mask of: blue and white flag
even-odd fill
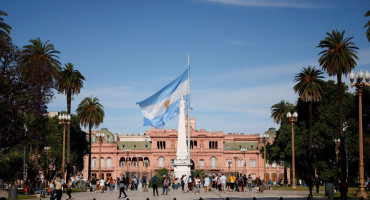
[[[179,105],[181,98],[188,94],[188,69],[180,76],[174,80],[162,89],[150,97],[140,102],[137,102],[141,109],[144,117],[144,126],[152,126],[156,128],[163,127],[167,121],[175,117],[179,114]]]

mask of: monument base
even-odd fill
[[[191,175],[191,163],[189,159],[176,159],[174,162],[174,173],[175,177],[181,179],[182,176],[185,175],[188,177]]]

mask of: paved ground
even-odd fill
[[[207,192],[201,191],[201,193],[199,194],[184,193],[181,191],[176,191],[172,190],[166,195],[161,195],[162,189],[159,190],[160,196],[154,197],[151,188],[149,192],[135,191],[125,191],[128,196],[129,200],[147,200],[148,197],[151,200],[174,200],[175,197],[178,200],[198,200],[201,198],[204,200],[225,200],[228,196],[230,200],[252,200],[254,196],[256,199],[271,200],[277,200],[281,197],[291,200],[296,199],[300,199],[302,200],[307,198],[308,193],[304,191],[276,191],[268,190],[270,191],[265,191],[261,194],[254,192],[231,192],[221,193],[217,191]],[[113,200],[117,200],[119,195],[118,190],[114,190],[113,192],[100,193],[82,192],[72,193],[72,200]],[[62,199],[62,200],[66,200],[68,197],[66,193],[64,193]],[[49,197],[45,197],[44,200],[49,199]],[[324,197],[320,198],[323,199]]]

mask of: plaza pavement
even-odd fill
[[[200,194],[184,193],[180,190],[176,191],[173,190],[169,191],[168,195],[161,195],[162,189],[158,189],[159,195],[154,197],[151,187],[149,192],[135,191],[125,191],[128,196],[129,200],[145,200],[149,197],[149,200],[172,200],[176,197],[176,200],[198,200],[201,198],[204,200],[225,200],[228,196],[232,200],[252,200],[254,196],[258,200],[260,199],[265,200],[277,200],[282,196],[284,200],[287,199],[291,200],[296,199],[307,199],[308,193],[307,191],[280,191],[266,190],[261,194],[257,193],[253,191],[243,192],[231,192],[221,193],[218,191],[205,192],[202,190]],[[84,192],[80,192],[72,193],[72,200],[117,200],[119,195],[118,189],[111,192],[100,193]],[[68,199],[67,193],[63,193],[62,200]],[[50,196],[43,198],[35,198],[35,200],[41,199],[48,200]],[[327,197],[316,197],[313,199],[327,199]]]

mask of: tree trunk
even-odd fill
[[[70,167],[71,169],[70,162],[70,124],[68,124],[67,127],[67,160],[66,158],[67,162],[67,180],[69,179],[70,175]],[[67,95],[67,112],[70,116],[71,112],[71,94],[68,90]]]
[[[88,180],[91,180],[91,148],[92,150],[91,146],[92,142],[91,144],[91,137],[92,139],[91,134],[92,134],[91,132],[92,126],[89,122],[89,153],[88,168]]]
[[[342,98],[343,94],[342,87],[341,73],[340,72],[337,76],[338,84],[338,91],[339,109],[339,118],[340,144],[341,170],[341,180],[342,182],[346,181],[345,173],[346,169],[346,157],[344,149],[344,140],[343,121],[343,102]]]
[[[308,179],[312,173],[312,102],[309,102],[309,108],[308,106],[309,111],[308,126]]]
[[[38,138],[37,139],[37,140],[35,144],[34,154],[35,158],[34,159],[34,167],[35,177],[35,181],[38,177],[39,171],[39,146]],[[38,133],[37,136],[38,137]]]

